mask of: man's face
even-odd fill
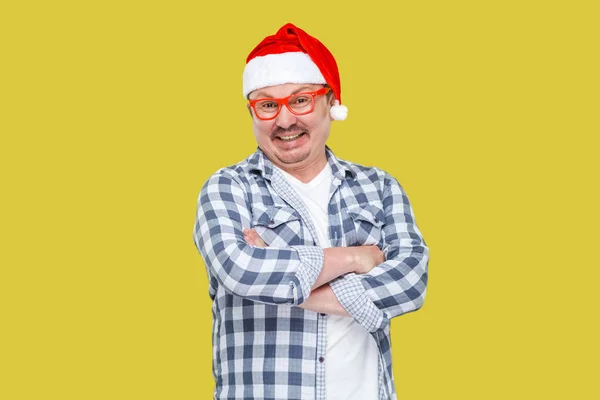
[[[304,115],[294,115],[287,107],[283,105],[277,117],[271,120],[260,120],[251,109],[253,124],[253,131],[259,147],[275,165],[288,172],[291,171],[307,169],[312,165],[322,164],[326,160],[325,149],[325,144],[329,134],[331,123],[328,100],[330,96],[322,95],[316,97],[314,109],[311,113]],[[285,84],[259,89],[248,94],[250,100],[261,98],[283,98],[290,95],[302,92],[312,92],[320,89],[324,85],[308,84]]]

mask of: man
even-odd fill
[[[425,295],[427,279],[428,249],[416,225],[410,204],[402,188],[394,178],[377,168],[365,167],[336,158],[326,144],[332,120],[345,120],[348,111],[341,103],[340,79],[334,57],[323,44],[292,24],[287,24],[265,39],[249,54],[243,76],[243,93],[247,99],[258,150],[243,161],[218,171],[210,177],[201,190],[194,233],[195,243],[205,262],[209,279],[209,293],[213,301],[213,373],[216,383],[214,399],[342,399],[379,400],[396,398],[391,361],[390,318],[421,308]]]

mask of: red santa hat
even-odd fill
[[[289,83],[301,84],[305,83],[316,84],[327,84],[331,89],[336,100],[330,110],[331,117],[336,120],[345,120],[348,112],[347,107],[341,105],[341,90],[340,79],[337,64],[331,52],[318,40],[292,24],[288,23],[279,29],[275,35],[268,36],[251,51],[246,60],[246,64],[243,75],[243,94],[246,99],[250,92],[261,88]]]

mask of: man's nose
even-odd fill
[[[288,109],[286,105],[282,105],[278,117],[277,115],[276,123],[280,128],[286,129],[292,125],[296,122],[296,116]]]

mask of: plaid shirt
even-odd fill
[[[213,376],[216,381],[214,399],[325,399],[326,327],[326,315],[296,307],[306,300],[323,266],[324,257],[314,226],[304,205],[284,178],[259,148],[254,154],[236,165],[221,169],[210,177],[200,192],[194,234],[194,241],[205,262],[209,279],[209,293],[213,303]],[[407,197],[397,180],[377,168],[365,167],[339,159],[327,147],[326,152],[333,175],[329,208],[329,236],[333,246],[356,246],[375,243],[383,250],[386,261],[365,274],[346,274],[329,283],[335,295],[351,316],[372,335],[379,349],[379,400],[396,399],[392,367],[389,322],[391,318],[420,308],[424,301],[427,279],[428,249],[415,223],[413,213]],[[246,244],[241,230],[254,227],[268,247],[260,248]]]

